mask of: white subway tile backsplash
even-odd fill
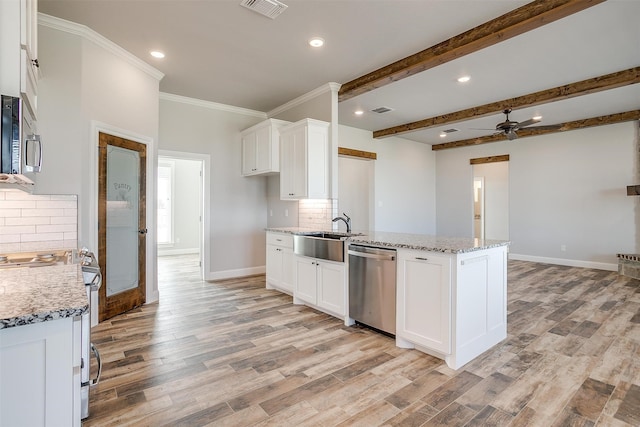
[[[77,248],[77,195],[35,195],[19,192],[0,192],[0,253],[25,252],[48,250],[71,249]]]
[[[298,222],[300,227],[320,229],[332,229],[332,220],[336,215],[337,201],[329,200],[301,200],[299,203],[299,213]]]

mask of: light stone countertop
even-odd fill
[[[80,264],[66,264],[31,268],[27,267],[4,269],[0,269],[0,329],[24,325],[80,315],[88,311],[88,300]]]
[[[385,247],[410,249],[453,254],[470,252],[503,246],[508,246],[511,242],[500,240],[481,240],[473,238],[449,237],[419,234],[402,233],[375,231],[366,231],[360,232],[356,231],[349,234],[349,242]],[[266,231],[294,234],[307,234],[315,232],[328,232],[347,235],[345,232],[330,230],[323,230],[295,227],[283,227],[279,228],[267,228]]]

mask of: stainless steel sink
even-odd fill
[[[340,262],[344,262],[344,247],[345,240],[350,236],[341,234],[329,233],[312,233],[304,235],[294,235],[294,253],[298,255],[327,260]]]

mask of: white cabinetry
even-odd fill
[[[444,254],[433,252],[398,249],[397,315],[397,344],[402,347],[415,348],[444,359],[450,368],[457,369],[506,338],[506,324],[507,280],[506,276],[507,246],[454,254]]]
[[[399,284],[397,292],[397,336],[426,347],[448,354],[450,353],[451,335],[451,287],[450,258],[420,251],[398,251],[398,280]]]
[[[37,87],[38,73],[37,50],[37,0],[1,0],[0,5],[0,93],[16,97],[21,96],[23,100],[23,108],[28,108],[34,120],[37,116]]]
[[[289,234],[267,232],[266,259],[266,285],[267,289],[277,289],[289,294],[293,295],[293,236]]]
[[[281,200],[312,199],[329,199],[329,181],[330,154],[328,133],[329,123],[311,119],[305,119],[280,128],[281,149],[280,182]]]
[[[345,264],[341,263],[322,260],[301,256],[294,256],[294,303],[305,303],[340,318],[346,318],[346,305],[347,285]]]
[[[242,145],[242,176],[277,173],[280,169],[279,154],[280,149],[278,128],[290,122],[273,119],[268,119],[249,128],[241,131]]]
[[[0,426],[28,426],[32,427],[45,426],[80,426],[79,390],[80,386],[80,345],[79,320],[64,318],[0,330],[0,408]]]

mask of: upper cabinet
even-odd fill
[[[280,175],[281,200],[315,199],[329,199],[329,162],[330,158],[329,139],[329,123],[312,119],[303,119],[280,129],[281,156]]]
[[[1,0],[0,5],[0,93],[16,97],[21,96],[23,101],[23,108],[27,108],[34,120],[37,116],[37,88],[38,74],[37,47],[37,0]]]
[[[289,122],[275,119],[268,119],[249,128],[241,132],[242,144],[242,175],[245,176],[276,173],[280,171],[279,150],[279,133],[278,129]]]

